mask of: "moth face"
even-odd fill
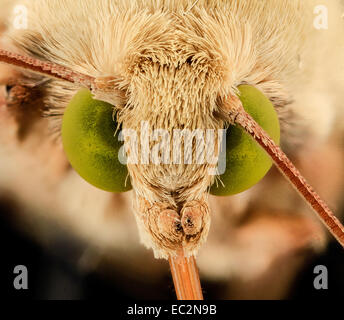
[[[137,220],[147,245],[154,247],[156,255],[165,257],[176,252],[183,245],[191,255],[205,239],[209,229],[208,191],[216,179],[216,170],[222,132],[228,119],[223,114],[220,94],[227,91],[221,87],[223,83],[223,74],[211,62],[209,57],[200,59],[192,55],[192,52],[179,54],[168,45],[160,50],[160,55],[142,58],[127,67],[132,72],[126,80],[125,103],[115,109],[117,121],[121,128],[120,134],[125,142],[125,148],[128,156],[127,167],[134,192],[134,209],[137,213]],[[100,91],[95,97],[111,101],[111,92],[105,97]],[[170,63],[163,62],[167,57]],[[206,51],[202,55],[206,57]]]
[[[238,96],[230,95],[226,104],[214,91],[206,92],[204,82],[198,83],[198,78],[175,91],[174,84],[186,77],[184,67],[188,68],[189,80],[195,73],[200,77],[201,72],[197,72],[198,64],[192,66],[188,64],[176,70],[151,64],[143,74],[149,74],[150,68],[158,71],[147,82],[140,73],[139,88],[132,87],[130,92],[134,95],[143,96],[139,90],[153,93],[136,102],[134,98],[128,97],[132,104],[128,103],[121,108],[93,99],[91,93],[86,90],[79,91],[72,100],[64,113],[62,129],[63,141],[66,153],[72,165],[82,177],[94,185],[108,191],[127,191],[127,179],[123,170],[128,169],[131,183],[135,194],[135,209],[144,234],[149,234],[157,252],[164,252],[172,255],[182,246],[189,255],[193,254],[205,239],[209,228],[209,210],[207,202],[208,193],[211,187],[214,194],[227,195],[238,193],[248,189],[259,181],[271,167],[270,157],[243,131],[233,126],[226,132],[223,127],[232,123],[231,115],[240,102]],[[238,87],[239,95],[248,111],[255,115],[257,121],[279,142],[279,126],[278,117],[272,103],[256,88],[247,85]],[[96,79],[96,90],[107,90],[107,100],[111,102],[111,92],[112,80],[102,81]],[[120,147],[112,140],[120,138],[124,141],[123,149],[127,157],[127,163],[119,163],[116,159]],[[224,187],[213,186],[213,181],[220,175]],[[187,99],[192,91],[195,95],[195,99]],[[194,117],[190,117],[189,110],[193,110]],[[113,136],[116,128],[121,132]],[[178,80],[179,70],[183,76]],[[214,100],[208,99],[211,95],[215,96]]]
[[[41,59],[64,65],[75,71],[95,78],[95,84],[92,91],[94,98],[111,104],[123,139],[126,143],[126,152],[129,157],[128,163],[123,165],[128,171],[128,180],[121,178],[121,183],[130,181],[134,191],[134,209],[142,240],[148,247],[153,247],[156,257],[167,257],[183,246],[187,255],[194,254],[205,240],[208,233],[210,222],[208,203],[208,192],[216,180],[220,186],[222,182],[218,177],[222,131],[231,124],[230,112],[236,102],[239,84],[246,83],[262,88],[281,105],[287,104],[288,96],[275,78],[274,69],[293,66],[289,59],[277,61],[257,59],[255,51],[268,49],[256,47],[252,43],[249,28],[242,22],[247,14],[243,8],[236,8],[238,14],[225,18],[223,9],[231,12],[234,8],[221,8],[207,11],[197,6],[186,14],[189,3],[172,2],[167,6],[155,11],[153,2],[148,1],[135,8],[125,1],[112,6],[117,14],[112,14],[107,5],[95,8],[82,6],[81,2],[75,2],[76,9],[67,11],[56,1],[43,1],[27,2],[30,26],[27,30],[12,32],[20,51],[29,53]],[[52,122],[57,136],[61,136],[61,130],[67,107],[80,86],[52,80],[42,85],[47,114],[55,116]],[[271,41],[271,46],[279,46],[280,38]],[[55,26],[63,26],[66,33],[57,32]],[[109,166],[107,177],[112,177],[111,172],[117,172]],[[289,9],[293,11],[297,8],[291,5]],[[269,20],[264,17],[264,23],[269,24]],[[115,130],[107,135],[112,138]],[[299,32],[300,25],[293,32]],[[291,51],[298,49],[291,45]],[[85,135],[79,140],[86,140]],[[85,154],[83,149],[78,154]],[[50,20],[57,17],[55,22]]]
[[[133,3],[124,0],[113,3],[106,0],[99,0],[104,5],[84,4],[83,0],[76,0],[68,4],[69,10],[58,0],[23,1],[28,9],[28,28],[24,30],[9,30],[13,50],[63,67],[57,75],[55,65],[50,68],[54,78],[22,72],[23,86],[38,89],[45,114],[49,116],[58,137],[64,136],[66,153],[76,163],[75,168],[95,181],[96,186],[106,185],[105,189],[112,189],[111,181],[120,176],[121,190],[133,186],[134,209],[142,240],[148,247],[152,247],[157,257],[171,257],[183,246],[186,255],[195,254],[206,238],[210,222],[208,192],[220,174],[221,131],[236,122],[271,152],[269,156],[281,165],[286,161],[275,144],[279,142],[279,117],[284,144],[288,145],[288,130],[299,133],[307,130],[301,125],[290,128],[296,117],[288,108],[299,91],[293,87],[291,74],[300,75],[300,58],[303,54],[302,43],[308,30],[308,18],[295,22],[303,7],[300,1],[283,1],[279,4],[252,1],[250,6],[238,5],[235,0],[220,4],[202,1],[192,8],[189,1],[141,1]],[[235,164],[241,175],[236,181],[240,182],[250,178],[248,185],[258,181],[257,172],[267,173],[269,166],[260,162],[261,154],[255,151],[255,141],[247,140],[242,132],[233,130],[237,139],[232,140],[230,145],[236,158],[224,163]],[[242,105],[254,105],[252,115],[265,106],[279,115],[268,117],[271,128],[258,124],[271,135],[273,139],[266,139],[262,130],[253,125],[250,116],[244,113]],[[124,143],[125,164],[118,159],[108,162],[119,137]],[[288,170],[296,176],[299,189],[308,185],[288,165]],[[242,84],[261,92],[251,97],[248,89],[241,93]],[[234,148],[245,145],[245,160],[238,164],[242,151]],[[256,163],[257,171],[246,171],[245,163]],[[278,16],[280,23],[276,24],[270,16]],[[83,88],[92,92],[93,98],[86,92],[79,93]],[[77,149],[84,140],[84,149]],[[246,190],[240,186],[238,192]]]

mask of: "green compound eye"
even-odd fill
[[[211,188],[210,193],[219,196],[226,196],[240,193],[250,188],[256,184],[265,176],[272,166],[272,160],[253,138],[237,125],[230,127],[227,132],[226,143],[226,172],[220,178],[224,186],[219,182],[218,187],[215,183]],[[278,117],[273,105],[270,101],[264,94],[254,87],[247,85],[238,86],[240,93],[239,97],[242,103],[244,108],[264,130],[268,133],[275,143],[279,144],[280,140],[280,127]]]
[[[93,99],[89,90],[85,89],[81,89],[73,98],[66,109],[63,117],[62,130],[62,139],[65,152],[72,166],[78,173],[81,177],[94,186],[106,191],[118,193],[129,191],[131,186],[126,165],[121,164],[118,158],[119,151],[123,144],[118,141],[118,137],[115,133],[117,125],[113,119],[113,106],[107,103]]]

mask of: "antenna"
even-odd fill
[[[308,183],[286,155],[280,148],[258,124],[244,109],[242,104],[235,118],[234,122],[241,126],[247,133],[251,135],[256,142],[267,152],[281,172],[294,187],[298,192],[314,210],[318,215],[321,220],[331,233],[344,248],[344,228],[343,226],[326,204]]]
[[[95,78],[73,71],[66,67],[49,62],[45,62],[31,57],[25,56],[4,50],[0,48],[0,61],[10,65],[19,67],[37,73],[41,74],[58,79],[67,81],[73,83],[78,83],[90,89],[92,88],[95,80]]]

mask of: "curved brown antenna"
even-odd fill
[[[246,132],[252,136],[255,140],[269,155],[279,169],[300,194],[315,211],[321,220],[331,233],[344,248],[344,228],[343,226],[326,204],[308,183],[286,155],[274,142],[269,136],[245,110],[241,105],[234,121],[243,128]]]
[[[95,78],[76,72],[66,67],[49,62],[45,62],[31,57],[25,56],[15,53],[6,50],[0,49],[0,61],[7,64],[18,67],[34,72],[58,79],[67,81],[73,83],[77,83],[82,85],[90,89],[92,88],[95,80]]]

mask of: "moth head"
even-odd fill
[[[205,240],[209,227],[210,219],[206,196],[215,179],[206,169],[214,169],[215,164],[198,164],[187,167],[185,163],[180,166],[171,163],[163,164],[128,163],[127,167],[130,174],[131,185],[134,187],[136,195],[135,201],[136,215],[143,239],[148,246],[153,247],[157,257],[167,257],[172,256],[182,247],[187,255],[192,255],[196,253],[199,247]],[[138,128],[139,123],[136,119],[153,121],[153,128],[159,127],[160,112],[146,114],[147,118],[140,119],[136,114],[140,112],[131,102],[129,94],[120,89],[115,79],[97,79],[72,71],[67,68],[0,50],[0,57],[1,61],[55,78],[73,83],[77,86],[84,87],[85,105],[88,103],[100,105],[101,109],[99,121],[92,121],[91,134],[92,141],[97,141],[97,135],[104,136],[104,130],[102,118],[105,104],[110,111],[108,118],[117,119],[124,129],[143,131],[142,127]],[[206,120],[214,126],[210,129],[220,129],[227,119],[231,124],[240,126],[244,132],[252,137],[256,144],[260,146],[305,199],[314,209],[340,243],[344,243],[344,228],[334,216],[328,206],[323,202],[277,145],[279,136],[275,136],[275,142],[269,135],[257,122],[254,118],[254,114],[243,107],[249,102],[239,99],[240,97],[232,95],[220,100],[220,114],[227,114],[222,118],[215,113]],[[121,101],[127,100],[118,111],[118,117],[114,105],[103,102],[96,102],[87,90],[95,92],[95,96],[112,103],[116,100]],[[162,126],[168,133],[184,121],[176,121],[171,124],[166,116],[162,119],[168,123]],[[183,120],[193,128],[201,117],[189,115]],[[264,100],[255,90],[252,98],[247,99],[254,104]],[[95,156],[96,161],[91,165],[103,169],[104,161]],[[90,114],[81,111],[82,118],[76,118],[82,127],[85,122],[82,117],[86,117]],[[182,188],[178,187],[179,179],[172,181],[170,177],[178,178],[179,173],[182,177]],[[93,145],[88,151],[97,153],[100,149]],[[108,137],[116,132],[115,128],[110,126]],[[240,95],[245,97],[249,91],[246,87]],[[146,142],[147,136],[142,135],[140,143]],[[75,110],[73,99],[69,107]],[[191,154],[196,153],[195,147],[191,149]],[[161,148],[156,150],[162,150],[167,146],[163,144]],[[80,154],[79,159],[88,159]],[[130,184],[125,184],[125,188],[129,188]],[[208,128],[202,123],[201,128]],[[136,154],[145,155],[144,151]],[[133,149],[128,149],[133,155]],[[171,97],[166,90],[167,97]],[[126,176],[123,172],[119,176]],[[188,185],[188,178],[192,181]],[[271,130],[270,135],[275,135]],[[148,130],[148,135],[152,133]]]
[[[130,183],[134,190],[134,205],[143,240],[147,246],[152,247],[158,257],[167,257],[183,246],[187,250],[189,255],[194,254],[206,238],[209,228],[210,217],[207,201],[208,191],[216,176],[216,160],[207,161],[206,156],[219,154],[219,131],[225,127],[225,121],[215,114],[219,101],[213,84],[205,82],[207,74],[201,70],[202,66],[187,59],[176,68],[164,66],[149,59],[141,59],[131,67],[132,73],[128,86],[123,91],[125,81],[107,78],[96,78],[90,91],[80,91],[68,106],[63,117],[62,135],[66,151],[72,163],[88,162],[86,153],[80,149],[81,143],[88,134],[75,132],[77,116],[70,116],[80,108],[80,114],[85,115],[96,108],[87,106],[96,103],[104,113],[105,119],[98,122],[104,124],[109,120],[114,120],[112,127],[107,134],[100,134],[104,127],[96,132],[113,141],[111,148],[121,156],[126,155],[125,163],[116,160],[108,161],[100,158],[99,154],[94,154],[103,164],[103,172],[93,160],[91,168],[99,168],[93,172],[95,177],[105,177],[113,183],[113,187],[104,187],[109,191],[117,191],[117,183],[126,186]],[[119,139],[124,142],[124,146],[114,145]],[[206,133],[210,133],[211,142],[207,143]],[[189,74],[196,74],[195,78],[186,80]],[[94,146],[94,150],[101,148],[99,141]],[[86,123],[90,118],[83,117],[82,123]],[[114,162],[118,164],[119,170],[113,167]],[[107,106],[99,100],[110,102]],[[91,123],[98,121],[92,116]],[[86,146],[90,146],[90,141],[85,141]],[[207,150],[208,143],[213,150]],[[110,150],[103,153],[109,156]],[[116,104],[116,99],[123,102]],[[128,170],[127,175],[121,174]],[[85,179],[92,181],[93,177]]]

